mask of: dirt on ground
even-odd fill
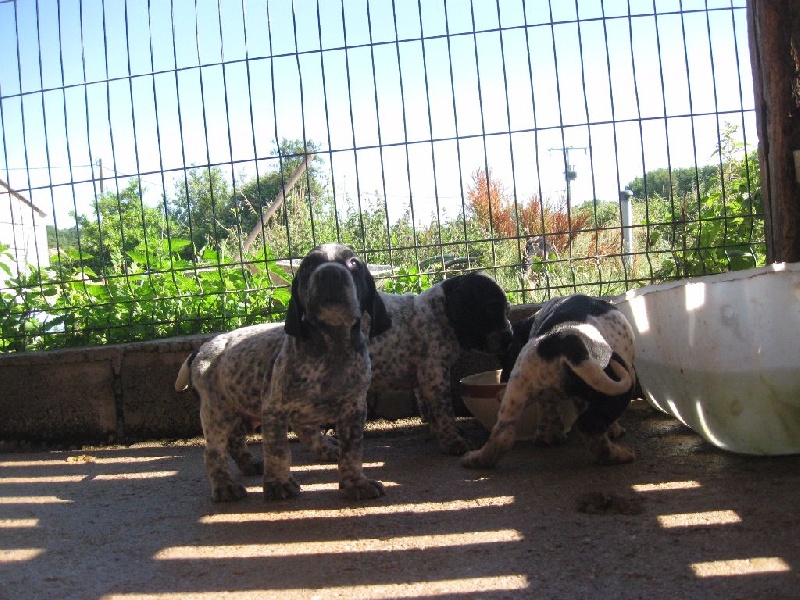
[[[627,444],[638,453],[635,463],[621,466],[597,466],[576,435],[563,447],[541,448],[521,441],[495,470],[465,470],[454,457],[441,455],[426,427],[416,420],[370,424],[365,445],[366,472],[386,484],[386,497],[363,502],[348,502],[339,493],[335,466],[320,463],[298,443],[292,443],[294,475],[304,488],[297,499],[265,504],[258,476],[244,479],[250,495],[240,503],[212,504],[203,465],[202,440],[66,451],[0,454],[0,599],[35,598],[560,598],[798,598],[800,575],[800,456],[764,458],[739,456],[713,448],[679,422],[638,402],[623,417]],[[477,445],[488,435],[470,418],[460,424]]]

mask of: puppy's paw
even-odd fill
[[[263,474],[263,461],[253,460],[250,462],[246,463],[240,467],[243,476],[254,476]]]
[[[246,490],[244,486],[232,482],[227,484],[216,486],[212,489],[212,502],[231,502],[243,499],[246,495]]]
[[[442,453],[455,456],[461,456],[473,449],[472,448],[468,441],[463,438],[458,436],[439,440],[439,448]]]
[[[622,437],[626,432],[623,426],[620,425],[616,420],[610,427],[608,431],[608,434],[611,439],[616,439]]]
[[[340,487],[343,491],[346,498],[352,500],[363,500],[376,498],[385,495],[385,489],[383,485],[380,481],[363,478],[350,483],[340,483]]]
[[[623,464],[633,462],[636,457],[634,451],[627,447],[610,441],[607,435],[586,436],[585,439],[587,447],[596,457],[601,464]]]
[[[284,500],[295,497],[299,494],[301,488],[299,484],[291,477],[285,481],[265,481],[263,485],[263,496],[265,501]]]
[[[461,465],[466,468],[493,468],[496,463],[486,457],[486,455],[479,450],[471,451],[461,457],[460,462]]]
[[[634,451],[626,446],[619,444],[612,443],[610,449],[607,461],[608,464],[624,464],[632,462],[635,460],[636,456]]]

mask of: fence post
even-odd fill
[[[747,0],[748,27],[758,132],[762,190],[764,205],[768,262],[782,261],[791,262],[800,261],[800,185],[795,176],[794,152],[800,150],[800,0]]]
[[[620,191],[619,195],[620,203],[621,219],[623,239],[623,258],[626,262],[630,262],[634,250],[633,243],[633,222],[632,199],[633,191],[626,189]]]

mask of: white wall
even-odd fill
[[[46,226],[43,212],[0,187],[0,244],[6,245],[13,258],[9,259],[4,256],[0,258],[10,269],[12,277],[16,277],[19,271],[26,272],[28,265],[45,267],[49,265],[49,257],[47,245]],[[0,268],[0,287],[4,287],[9,277],[4,270]]]

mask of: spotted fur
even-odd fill
[[[365,479],[361,470],[361,442],[371,368],[365,338],[387,329],[391,323],[378,297],[372,276],[348,247],[328,243],[312,251],[303,261],[295,279],[286,323],[246,327],[214,337],[183,363],[175,385],[178,391],[191,387],[200,398],[203,431],[206,442],[205,463],[214,501],[234,501],[245,496],[245,488],[233,479],[226,463],[229,454],[245,476],[264,473],[264,493],[266,498],[283,498],[296,495],[299,488],[289,472],[288,425],[322,460],[339,460],[341,488],[349,498],[374,497],[383,493],[381,483]],[[245,434],[261,421],[266,465],[255,459],[245,445]],[[320,424],[336,424],[338,439],[320,435]]]
[[[535,440],[543,444],[564,443],[566,430],[557,409],[565,403],[573,403],[578,415],[574,426],[583,436],[588,449],[602,463],[626,463],[635,459],[634,451],[610,440],[624,432],[616,421],[631,400],[635,381],[634,367],[635,345],[632,329],[622,313],[605,301],[577,294],[550,301],[532,318],[515,327],[514,337],[504,362],[504,376],[508,375],[508,385],[499,410],[497,421],[486,444],[480,450],[469,453],[462,458],[462,465],[469,467],[492,467],[513,445],[517,421],[530,403],[538,402],[539,419]]]
[[[511,328],[508,318],[509,305],[504,291],[492,278],[477,272],[447,279],[418,295],[397,295],[378,292],[392,321],[391,328],[370,340],[369,347],[372,364],[372,378],[371,391],[394,390],[414,390],[420,411],[425,416],[442,452],[459,455],[470,449],[468,442],[460,435],[456,426],[450,386],[450,373],[462,350],[473,350],[497,355],[506,348],[511,338]]]
[[[285,324],[286,336],[274,365],[269,390],[262,398],[262,429],[264,462],[263,491],[265,499],[285,499],[299,493],[299,486],[290,473],[291,456],[287,437],[290,423],[297,430],[319,435],[320,425],[335,423],[339,448],[339,487],[349,499],[367,499],[384,495],[384,487],[379,481],[368,479],[362,471],[363,426],[366,418],[366,398],[371,376],[371,363],[362,329],[362,314],[368,313],[373,334],[378,334],[390,325],[368,269],[348,247],[337,244],[325,244],[311,252],[302,262],[292,286],[292,294]]]
[[[463,349],[499,354],[507,348],[511,333],[506,295],[494,280],[483,274],[473,273],[448,279],[418,295],[398,295],[379,292],[372,312],[377,325],[371,327],[368,344],[371,364],[371,390],[414,390],[420,408],[444,453],[462,454],[471,448],[456,428],[450,389],[450,371]],[[226,459],[231,456],[244,475],[262,474],[264,464],[252,456],[246,445],[246,434],[260,421],[261,391],[271,380],[274,364],[287,334],[281,323],[247,327],[216,336],[183,363],[176,382],[178,391],[191,387],[200,398],[203,429],[206,440],[206,467],[214,498],[223,501],[240,499],[246,491],[232,478]],[[293,429],[303,442],[324,461],[338,460],[339,450],[335,438],[321,435],[318,429],[303,429],[292,423]],[[370,327],[364,318],[364,327]]]

